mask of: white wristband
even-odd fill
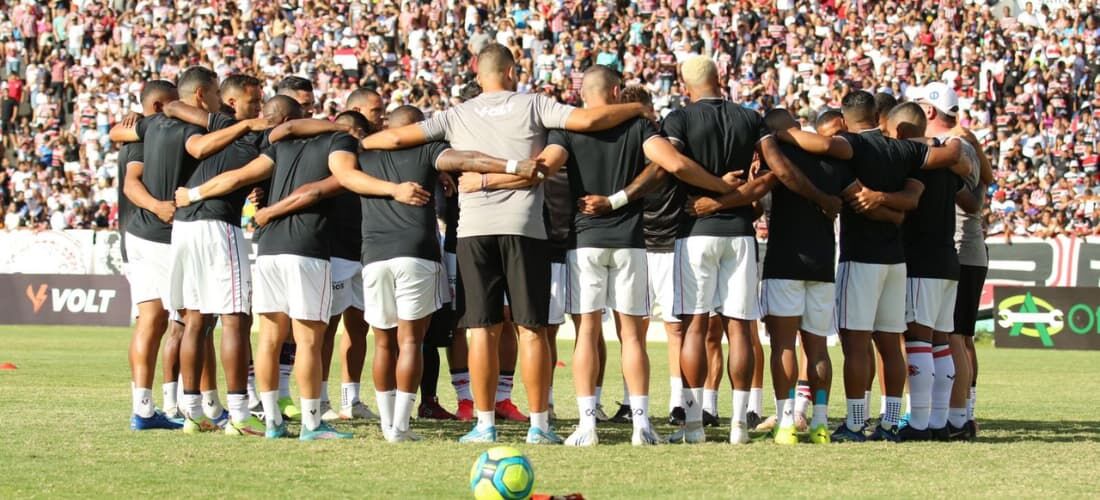
[[[623,191],[619,191],[608,197],[608,200],[612,210],[617,210],[622,207],[628,204],[629,200],[627,194]]]
[[[506,164],[505,171],[508,174],[515,174],[518,170],[518,160],[508,160]]]
[[[203,200],[199,187],[195,187],[188,190],[188,198],[191,203],[193,203]]]

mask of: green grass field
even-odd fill
[[[427,441],[398,447],[383,442],[375,424],[344,425],[357,433],[352,441],[307,443],[230,437],[219,434],[193,436],[161,431],[135,433],[127,430],[130,403],[126,349],[130,331],[112,328],[0,327],[0,360],[16,363],[18,371],[0,372],[0,498],[36,496],[154,498],[201,497],[466,497],[469,466],[483,447],[455,443],[467,425],[414,422],[414,427]],[[536,470],[536,493],[582,493],[588,498],[726,498],[734,496],[897,497],[1096,497],[1100,459],[1100,408],[1088,391],[1100,372],[1100,352],[997,350],[986,346],[980,351],[981,369],[978,415],[983,429],[978,443],[881,444],[780,447],[766,441],[736,448],[724,443],[729,427],[708,432],[708,445],[635,449],[629,445],[629,426],[603,426],[597,449],[522,446],[525,425],[503,425],[502,440],[526,451]],[[653,364],[652,409],[663,419],[667,405],[667,364],[664,344],[653,344],[650,351]],[[558,418],[573,419],[576,413],[568,367],[557,372],[556,397]],[[604,405],[612,405],[622,392],[619,376],[608,376]],[[830,411],[835,420],[843,416],[843,396],[834,395]],[[453,392],[445,380],[439,389],[445,406],[454,407]],[[729,416],[728,385],[725,381],[720,414]],[[369,381],[364,381],[364,399],[374,407]],[[561,420],[557,428],[566,433],[576,420]],[[607,372],[618,373],[618,359],[614,353]],[[561,344],[562,360],[569,364],[569,346]],[[522,406],[523,390],[517,387],[516,401]],[[877,411],[877,394],[871,405]]]

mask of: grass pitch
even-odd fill
[[[0,372],[0,498],[40,496],[152,498],[203,497],[285,497],[468,498],[467,479],[471,463],[484,447],[456,443],[468,425],[414,421],[413,427],[426,442],[397,446],[384,443],[375,423],[343,424],[357,433],[354,440],[339,442],[269,441],[212,434],[192,436],[162,431],[136,433],[127,430],[130,402],[126,349],[129,339],[128,329],[80,327],[0,327],[0,362],[13,361],[19,370]],[[979,420],[982,430],[979,443],[882,444],[781,447],[765,441],[737,448],[724,444],[728,427],[708,432],[709,444],[638,449],[629,446],[630,426],[601,426],[601,444],[594,449],[523,446],[525,425],[501,425],[501,440],[526,452],[536,468],[536,493],[582,493],[588,498],[727,498],[735,496],[896,497],[1096,497],[1100,459],[1100,408],[1087,390],[1100,374],[1100,352],[998,350],[986,347],[980,350]],[[660,433],[672,432],[663,422],[667,406],[667,362],[665,344],[650,345],[653,377],[651,404]],[[557,430],[567,435],[577,416],[568,366],[556,373]],[[830,411],[835,423],[844,413],[839,352],[833,352],[837,374]],[[611,407],[621,394],[621,378],[610,374],[604,389],[604,405]],[[439,390],[445,406],[454,408],[454,393],[444,379]],[[729,416],[728,381],[724,381],[720,413]],[[612,345],[608,374],[618,373],[617,349]],[[374,407],[369,379],[364,381],[363,399]],[[570,346],[559,345],[564,363],[570,363]],[[515,400],[522,406],[525,398],[518,382]],[[877,391],[870,408],[878,411]],[[771,401],[766,401],[766,413],[774,413]],[[154,395],[159,397],[159,370]]]

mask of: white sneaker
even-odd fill
[[[183,419],[184,417],[180,411],[178,407],[166,407],[163,411],[165,417],[172,419]]]
[[[702,422],[692,422],[683,426],[669,437],[669,443],[697,444],[706,442],[706,438]]]
[[[635,428],[632,437],[632,446],[649,446],[663,444],[664,441],[649,427],[644,427],[642,428]]]
[[[596,430],[594,427],[582,427],[578,426],[576,429],[564,442],[565,446],[582,447],[594,446],[598,444],[598,438]]]
[[[378,416],[369,409],[365,404],[358,400],[351,408],[342,408],[339,413],[339,418],[343,420],[361,419],[364,420],[373,420],[378,419]]]
[[[749,432],[747,428],[747,424],[743,422],[739,422],[731,427],[729,443],[734,444],[746,444],[750,442]]]
[[[421,441],[422,438],[410,429],[404,430],[400,430],[393,428],[391,432],[387,433],[384,432],[387,441],[391,443],[412,442],[416,442]]]
[[[341,418],[339,413],[335,410],[333,408],[330,401],[322,401],[320,409],[322,414],[321,417],[322,421],[329,422],[337,420]]]

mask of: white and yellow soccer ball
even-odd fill
[[[470,476],[470,488],[476,500],[518,500],[530,498],[534,483],[535,475],[529,460],[516,448],[501,446],[490,449],[479,456],[472,466]]]

